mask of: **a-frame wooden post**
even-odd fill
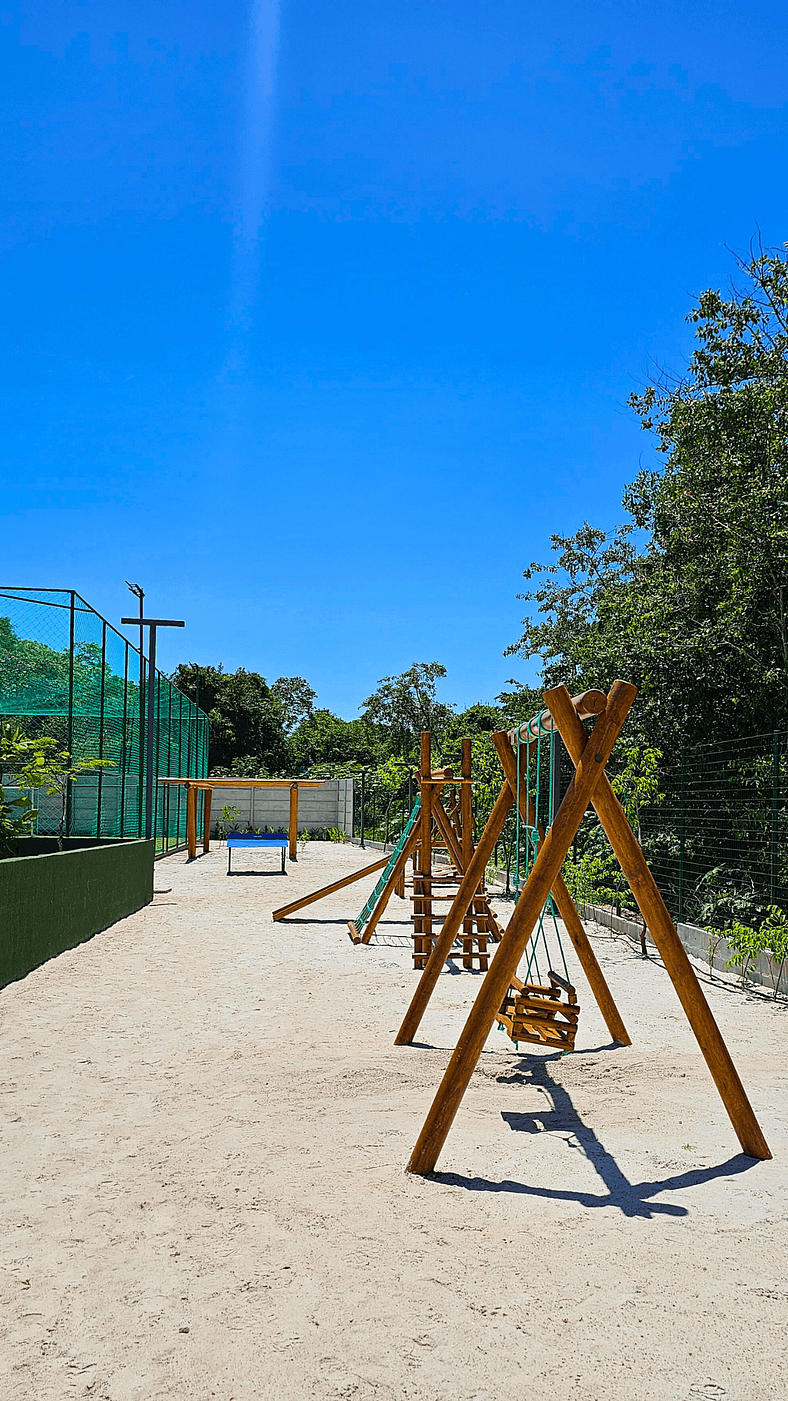
[[[744,1152],[757,1159],[768,1159],[772,1156],[727,1048],[645,858],[607,777],[604,773],[591,799],[673,984]],[[576,764],[584,752],[585,730],[573,710],[555,718],[570,755]]]
[[[617,680],[611,689],[604,712],[599,717],[576,765],[576,772],[538,854],[446,1070],[408,1164],[408,1171],[424,1174],[433,1170],[485,1043],[535,925],[593,795],[604,774],[604,768],[636,694],[636,687]],[[577,718],[571,697],[563,685],[545,693],[546,703],[561,732],[568,713]]]

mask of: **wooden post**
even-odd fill
[[[604,774],[593,798],[593,804],[669,975],[744,1152],[757,1159],[768,1159],[772,1156],[727,1049],[672,920],[633,832],[607,778]],[[585,732],[575,713],[556,718],[562,737],[575,764],[585,739]]]
[[[560,873],[552,888],[552,894],[612,1039],[622,1045],[630,1045],[631,1041],[595,955],[570,893]],[[500,731],[492,736],[502,766],[513,793],[517,787],[517,761],[507,734]],[[529,825],[535,825],[536,817],[534,804],[528,792],[525,774],[520,770],[520,809]],[[540,830],[540,837],[544,841],[544,832]]]
[[[187,785],[187,860],[196,858],[197,839],[196,826],[197,789],[192,785]]]
[[[212,790],[209,788],[204,791],[203,833],[203,850],[205,854],[210,851],[210,830],[211,818],[212,796]]]
[[[435,791],[435,785],[431,785],[432,793],[432,812],[437,826],[446,843],[448,854],[453,860],[460,875],[462,875],[466,867],[463,850],[442,804],[440,794]]]
[[[466,781],[460,785],[460,820],[462,849],[464,861],[463,869],[467,869],[469,863],[472,858],[474,849],[473,834],[472,791],[470,781],[472,775],[471,770],[471,759],[472,743],[470,737],[464,737],[462,741],[461,776]]]
[[[433,788],[429,780],[431,776],[431,734],[425,731],[421,733],[420,750],[420,780],[421,812],[419,826],[419,869],[414,874],[414,956],[424,954],[426,964],[432,949],[432,882],[431,878],[433,807]]]
[[[297,859],[298,817],[298,784],[292,784],[290,788],[289,827],[289,859],[292,861]]]
[[[543,843],[475,1001],[413,1151],[407,1171],[424,1174],[433,1170],[485,1043],[535,925],[594,792],[604,774],[604,767],[636,694],[636,688],[618,680],[611,689],[604,713],[600,716],[576,766],[576,773]],[[567,712],[577,719],[568,690],[562,686],[545,693],[546,704],[562,732]]]
[[[463,860],[463,870],[467,870],[473,855],[474,846],[472,792],[470,781],[460,784],[459,808],[460,826]],[[472,746],[471,737],[464,737],[462,741],[461,760],[461,777],[467,781],[471,778]],[[474,918],[472,914],[463,920],[463,932],[469,940],[474,932]],[[466,942],[466,949],[472,948],[472,944]]]
[[[412,1043],[460,926],[477,890],[487,864],[513,803],[513,792],[505,781],[471,860],[466,870],[457,893],[438,935],[431,955],[422,973],[408,1010],[395,1040],[395,1044],[403,1045]]]

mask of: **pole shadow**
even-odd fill
[[[499,1077],[499,1082],[530,1083],[545,1094],[546,1108],[527,1112],[504,1111],[501,1117],[514,1132],[537,1134],[548,1132],[563,1134],[570,1150],[586,1158],[598,1175],[606,1190],[598,1193],[536,1186],[510,1180],[495,1182],[481,1177],[437,1172],[425,1175],[427,1179],[473,1191],[511,1193],[549,1200],[572,1202],[588,1208],[615,1208],[628,1217],[648,1219],[661,1215],[679,1218],[689,1215],[687,1208],[677,1204],[653,1201],[660,1193],[682,1191],[717,1179],[735,1176],[758,1166],[758,1160],[741,1153],[711,1167],[690,1169],[664,1179],[632,1183],[626,1177],[611,1154],[599,1140],[593,1130],[581,1120],[566,1089],[552,1078],[549,1072],[551,1062],[561,1057],[554,1057],[524,1062],[522,1071]]]

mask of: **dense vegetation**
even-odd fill
[[[712,289],[702,294],[688,318],[695,328],[696,346],[683,377],[664,377],[629,400],[646,431],[656,434],[663,463],[658,469],[641,471],[623,495],[627,520],[611,536],[587,522],[572,536],[553,535],[554,563],[531,565],[524,575],[534,586],[522,596],[537,607],[511,651],[543,658],[545,681],[561,680],[577,690],[594,683],[607,687],[617,675],[634,681],[640,693],[634,721],[641,741],[666,752],[721,737],[728,739],[783,727],[788,723],[788,282],[788,261],[784,255],[760,252],[740,267],[747,286],[725,296]]]

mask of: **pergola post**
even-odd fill
[[[298,783],[293,783],[290,788],[289,825],[289,860],[297,860],[298,814]]]

